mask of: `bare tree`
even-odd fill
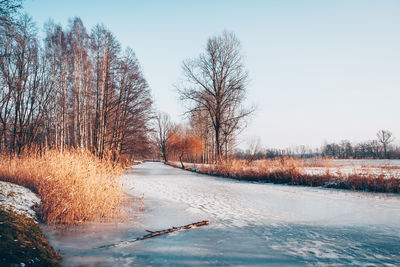
[[[13,23],[14,17],[14,16],[17,12],[22,6],[21,4],[22,0],[0,0],[0,26],[9,26]]]
[[[263,151],[261,143],[261,139],[258,137],[254,138],[252,138],[249,142],[249,146],[247,151],[246,152],[246,157],[245,157],[248,164],[249,164],[254,161],[263,157]]]
[[[202,157],[202,163],[209,163],[213,161],[214,157],[214,151],[213,146],[214,148],[213,128],[212,123],[207,112],[204,110],[196,110],[190,114],[190,126],[193,132],[202,139],[204,145],[204,149]]]
[[[385,159],[386,158],[388,158],[387,149],[390,143],[394,141],[394,137],[392,137],[392,133],[389,131],[385,130],[381,130],[377,133],[378,141],[378,142],[382,144],[383,151]]]
[[[88,146],[87,139],[88,131],[88,127],[84,126],[88,124],[88,104],[89,90],[92,80],[92,69],[89,57],[89,35],[88,35],[81,19],[76,17],[70,23],[70,28],[67,35],[68,39],[69,54],[70,84],[71,85],[70,96],[72,104],[72,117],[73,125],[72,126],[73,146],[83,148]]]
[[[132,49],[128,48],[120,59],[114,77],[114,82],[115,86],[114,95],[110,102],[111,113],[110,115],[111,121],[109,122],[110,128],[107,132],[111,133],[111,137],[107,137],[109,146],[108,149],[115,150],[119,153],[129,153],[133,156],[139,156],[143,157],[151,153],[149,137],[150,127],[150,121],[153,117],[152,106],[152,102],[150,90],[141,70],[140,66],[135,54]]]
[[[55,147],[60,147],[62,151],[68,143],[68,129],[67,124],[68,120],[67,113],[67,94],[68,60],[67,41],[66,34],[60,25],[55,24],[50,20],[45,27],[46,32],[45,45],[45,50],[46,56],[51,65],[49,72],[52,78],[54,90],[53,97],[53,108],[50,110],[53,118],[54,138],[53,142]]]
[[[232,135],[240,129],[242,120],[254,111],[251,109],[244,109],[242,105],[245,98],[248,75],[244,67],[242,57],[240,52],[241,46],[239,41],[236,36],[232,33],[224,31],[222,35],[213,37],[208,40],[205,53],[202,54],[196,59],[187,60],[183,62],[183,73],[185,78],[184,82],[178,89],[181,99],[189,103],[188,109],[188,113],[203,111],[207,112],[213,127],[214,132],[215,152],[217,160],[221,159],[222,153],[224,148],[231,139]]]
[[[13,88],[11,79],[15,76],[12,72],[14,58],[13,57],[15,47],[16,49],[15,40],[16,42],[15,36],[18,30],[14,22],[14,15],[21,6],[21,1],[17,0],[0,0],[0,66],[1,70],[0,81],[1,88],[0,93],[0,121],[2,128],[0,131],[0,149],[4,149],[7,144],[7,137],[6,133],[8,122],[10,118],[12,110],[12,98]]]
[[[35,25],[28,16],[19,16],[11,17],[19,7],[20,1],[0,1],[0,150],[4,151],[8,148],[10,154],[19,154],[34,145],[40,148],[55,147],[60,149],[75,147],[89,150],[101,157],[111,151],[117,161],[122,153],[125,158],[149,153],[150,142],[149,138],[150,122],[153,117],[151,93],[132,48],[121,53],[120,45],[111,32],[101,25],[95,26],[89,36],[80,18],[73,18],[67,30],[50,21],[45,26],[46,36],[42,47],[39,41]],[[3,23],[6,17],[11,23]]]
[[[167,144],[170,134],[170,132],[174,126],[168,114],[163,112],[159,112],[155,117],[156,123],[155,127],[157,136],[156,139],[157,143],[162,155],[164,161],[168,161],[167,156]]]
[[[113,95],[113,85],[114,87],[113,78],[115,73],[116,65],[118,62],[117,57],[120,50],[120,45],[111,32],[101,25],[96,25],[92,31],[91,40],[92,38],[92,52],[94,55],[94,60],[93,65],[95,69],[95,81],[96,103],[95,124],[94,126],[96,130],[94,133],[94,146],[99,156],[102,157],[106,146],[106,137],[108,133],[107,125],[110,118],[111,108],[111,102]]]

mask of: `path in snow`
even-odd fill
[[[63,232],[46,228],[51,244],[64,255],[63,264],[67,266],[84,264],[107,265],[186,265],[190,264],[219,265],[353,265],[377,264],[390,266],[400,264],[400,197],[395,195],[364,193],[336,190],[243,182],[197,174],[177,169],[158,163],[145,163],[129,169],[124,177],[124,187],[127,193],[138,196],[145,195],[144,211],[136,216],[136,223],[85,226]],[[125,245],[102,249],[95,249],[101,245],[114,244],[146,234],[145,230],[160,230],[176,226],[184,225],[201,220],[210,220],[209,226],[178,232]]]

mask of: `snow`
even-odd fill
[[[334,176],[342,178],[353,175],[357,175],[366,176],[373,175],[373,177],[377,178],[383,175],[384,178],[400,178],[400,160],[331,160],[327,161],[328,166],[311,166],[314,164],[319,162],[317,161],[304,159],[305,163],[304,167],[299,167],[299,171],[304,174],[317,175],[324,175],[328,173]],[[214,165],[209,164],[187,163],[185,161],[184,165],[188,170],[200,172],[202,168],[210,168]],[[259,171],[258,167],[249,167],[245,170]],[[270,172],[276,170],[275,168],[270,168]],[[180,166],[178,162],[172,162]]]
[[[32,208],[33,206],[37,206],[40,204],[40,200],[33,192],[26,188],[12,183],[0,181],[0,205],[7,209],[11,209],[17,213],[32,218],[36,220],[37,219],[36,214]]]
[[[328,170],[330,174],[340,177],[351,175],[369,175],[371,174],[378,178],[381,175],[386,178],[400,178],[400,160],[390,160],[386,159],[374,160],[369,159],[357,160],[351,160],[337,159],[335,160],[329,160],[328,163],[331,166],[325,167],[307,167],[302,170],[305,173],[310,174],[314,174],[318,175],[325,174]]]
[[[395,166],[399,167],[400,165],[400,160],[396,159],[332,159],[334,160],[329,160],[329,162],[335,165],[344,165],[363,166],[367,166],[365,167],[371,166],[376,167],[381,166]]]
[[[130,168],[124,177],[124,186],[126,193],[140,197],[144,194],[144,211],[135,214],[135,222],[85,225],[64,231],[58,229],[46,228],[47,234],[53,247],[60,250],[64,258],[62,264],[66,266],[86,265],[108,265],[129,266],[133,264],[149,266],[170,265],[267,265],[400,265],[400,199],[398,195],[355,192],[330,189],[302,187],[245,182],[197,174],[157,163],[149,162]],[[121,246],[117,244],[146,234],[145,230],[160,230],[195,222],[209,219],[210,225],[157,237]],[[114,243],[118,246],[104,249],[98,247]]]

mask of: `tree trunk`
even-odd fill
[[[183,155],[182,153],[179,157],[179,158],[181,165],[182,169],[184,169],[184,165],[182,159]]]

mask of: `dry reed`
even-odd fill
[[[123,168],[106,159],[101,160],[89,153],[84,151],[65,151],[62,153],[55,150],[51,150],[41,155],[34,153],[26,153],[21,157],[11,158],[7,156],[0,156],[0,180],[15,183],[26,187],[40,195],[42,201],[41,212],[40,214],[43,221],[49,224],[63,224],[68,225],[77,224],[87,221],[97,221],[108,220],[118,215],[119,209],[122,199],[122,189],[119,181]]]
[[[205,174],[230,178],[247,181],[253,181],[283,184],[310,186],[321,186],[330,188],[334,188],[375,192],[400,193],[400,180],[394,173],[390,173],[385,176],[383,172],[378,174],[364,170],[364,173],[360,173],[355,170],[352,173],[343,174],[339,168],[335,175],[329,171],[332,165],[329,159],[306,159],[308,160],[287,157],[255,161],[250,163],[244,160],[230,160],[221,162],[215,165],[200,165],[200,168],[192,168],[187,165],[185,169]],[[307,168],[314,168],[317,167],[323,168],[327,171],[318,174],[306,173]],[[177,167],[175,163],[167,163],[172,166]]]

